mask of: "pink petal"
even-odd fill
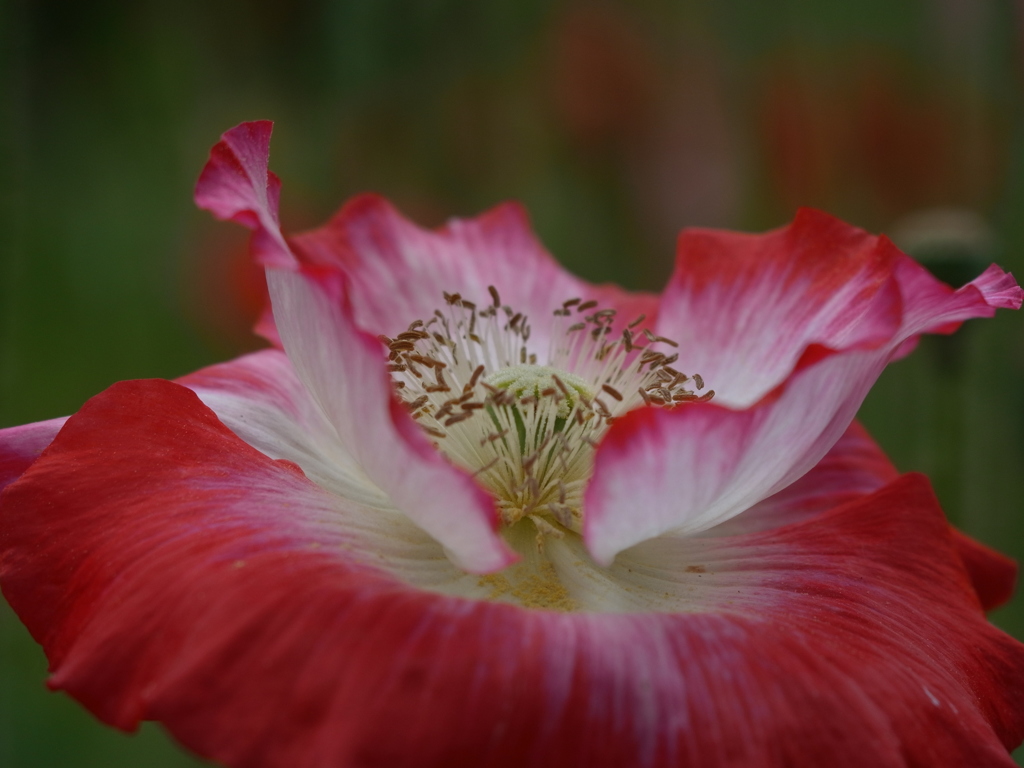
[[[900,326],[901,298],[893,273],[899,252],[880,243],[879,239],[820,212],[803,208],[790,226],[761,235],[705,230],[686,230],[680,235],[676,269],[663,295],[658,332],[680,342],[680,364],[687,372],[698,371],[715,391],[718,401],[732,407],[750,407],[785,380],[812,346],[821,354],[829,350],[878,347],[888,341]]]
[[[993,317],[997,308],[1020,309],[1024,293],[1012,276],[992,264],[977,278],[958,290],[954,290],[936,279],[922,266],[901,254],[896,273],[905,302],[904,316],[900,335],[906,340],[925,332],[946,334],[954,332],[964,320],[980,317]]]
[[[317,571],[329,562],[333,579],[350,580],[349,587],[370,584],[385,592],[406,589],[386,573],[402,544],[388,537],[396,529],[376,531],[365,520],[368,511],[309,482],[292,462],[269,459],[231,433],[190,391],[169,381],[120,382],[85,404],[43,456],[1,496],[4,524],[0,529],[0,571],[6,595],[20,610],[51,657],[54,688],[73,678],[72,690],[81,685],[83,701],[110,723],[132,729],[153,700],[133,686],[149,675],[165,675],[163,686],[190,660],[176,655],[199,636],[216,643],[216,638],[190,623],[200,605],[217,615],[218,592],[212,583],[225,576],[236,584],[251,583],[269,570],[279,590],[253,593],[267,599],[291,599],[290,577],[300,579],[305,564]],[[172,585],[193,604],[164,613],[165,604],[151,599],[159,585]],[[132,640],[124,636],[125,622],[137,628],[168,619],[173,623],[151,647],[144,631]],[[135,661],[113,673],[109,663],[91,664],[123,639],[130,643],[120,650]],[[21,549],[19,543],[37,534],[46,537],[45,546]],[[252,614],[230,617],[243,624]],[[429,554],[444,561],[440,548]],[[21,600],[28,593],[46,598]],[[22,539],[13,531],[23,523]],[[261,616],[265,629],[274,622]]]
[[[349,518],[349,528],[357,527],[389,571],[412,583],[451,594],[482,596],[489,592],[449,562],[441,546],[394,506],[394,501],[367,477],[354,451],[339,439],[339,435],[316,400],[301,381],[287,357],[281,350],[265,350],[201,370],[176,381],[192,389],[226,426],[248,444],[273,459],[282,459],[296,463],[306,476],[322,488],[363,509],[363,515]],[[444,476],[453,471],[447,464],[438,468],[437,487],[445,485]],[[418,500],[414,509],[420,511],[430,501]]]
[[[449,549],[454,560],[469,572],[493,571],[514,562],[515,556],[496,532],[497,518],[492,499],[465,474],[447,462],[394,399],[381,343],[357,329],[353,321],[347,295],[338,281],[318,281],[302,273],[268,270],[268,283],[278,328],[290,362],[368,478],[386,493],[392,503]]]
[[[737,710],[752,718],[734,757],[737,765],[756,765],[762,751],[775,750],[770,765],[995,765],[1012,766],[1007,754],[1024,736],[1024,646],[985,623],[960,560],[958,545],[923,477],[911,474],[868,497],[786,527],[731,539],[660,537],[622,553],[614,567],[642,575],[629,585],[636,589],[644,578],[661,590],[688,589],[707,611],[733,617],[730,628],[701,638],[706,643],[680,651],[684,658],[700,659],[706,687],[702,701],[691,694],[689,712],[707,717],[706,728],[715,729]],[[809,690],[814,677],[820,711],[800,713],[799,689]],[[777,732],[764,731],[763,722],[796,729],[784,742],[796,751],[783,758]],[[665,631],[687,637],[681,616],[671,618]],[[751,689],[757,691],[754,712],[747,709]],[[664,687],[681,689],[685,681],[678,679]],[[789,678],[782,686],[776,675]]]
[[[482,306],[491,302],[488,286],[496,286],[504,303],[529,316],[536,350],[546,351],[553,311],[570,298],[597,299],[603,307],[619,309],[626,324],[644,313],[652,324],[657,311],[657,298],[647,294],[631,294],[611,285],[594,286],[565,272],[535,238],[522,206],[509,202],[471,220],[454,219],[438,231],[423,230],[402,217],[390,204],[378,196],[362,195],[350,201],[323,228],[285,239],[278,224],[279,179],[267,169],[272,122],[261,121],[242,124],[225,133],[213,150],[196,186],[195,203],[220,218],[234,220],[254,230],[253,254],[259,263],[269,267],[292,269],[301,261],[306,267],[346,271],[353,286],[353,302],[357,324],[373,334],[395,334],[405,329],[412,320],[428,318],[443,302],[443,292],[458,293]],[[257,331],[276,344],[278,340],[271,316],[262,317]]]
[[[278,351],[264,350],[232,361],[206,368],[176,380],[197,392],[228,426],[245,441],[273,458],[284,458],[298,463],[308,475],[312,473],[322,485],[339,474],[337,469],[351,463],[343,446],[338,443],[336,433],[298,379],[284,354]],[[67,416],[46,421],[0,430],[0,490],[19,476],[46,448],[66,421]]]
[[[657,310],[657,298],[644,294],[630,294],[614,286],[593,286],[569,274],[554,261],[532,232],[525,210],[517,204],[505,203],[471,220],[454,219],[436,232],[422,229],[400,215],[385,199],[371,195],[362,195],[348,202],[324,228],[290,238],[293,246],[306,265],[341,267],[350,278],[356,323],[370,332],[395,335],[417,319],[427,319],[444,303],[443,292],[458,293],[483,307],[492,302],[487,286],[496,286],[502,302],[527,315],[533,330],[533,348],[545,353],[551,333],[552,312],[570,298],[596,299],[605,307],[618,309],[627,324],[643,313],[652,321]]]
[[[368,479],[356,460],[351,449],[344,444],[316,401],[298,377],[291,363],[282,351],[271,349],[250,354],[232,361],[212,366],[181,378],[176,381],[192,389],[226,426],[248,444],[270,457],[294,462],[317,484],[347,499],[376,506],[391,504],[386,496]]]
[[[392,399],[382,351],[373,338],[364,338],[352,321],[340,287],[330,296],[317,292],[301,278],[290,279],[280,271],[301,268],[279,229],[277,214],[279,179],[267,170],[271,122],[243,123],[225,134],[213,150],[196,186],[196,203],[220,218],[235,220],[254,230],[254,257],[268,268],[268,283],[280,286],[275,299],[272,290],[273,318],[265,316],[258,328],[272,342],[291,334],[291,340],[283,342],[301,377],[340,435],[341,445],[353,453],[360,468],[404,513],[450,549],[451,558],[469,571],[494,570],[510,563],[515,557],[494,531],[498,521],[491,500],[468,477],[444,461]],[[305,296],[317,309],[311,312],[301,305]],[[286,333],[273,323],[290,325]]]
[[[309,546],[343,540],[324,524],[326,495],[293,469],[244,446],[183,390],[163,381],[119,384],[85,406],[42,459],[7,491],[0,541],[0,573],[8,599],[48,652],[55,686],[68,691],[104,720],[126,729],[155,718],[196,752],[235,768],[311,768],[324,765],[511,766],[624,766],[712,768],[792,766],[1013,766],[1006,752],[1024,736],[1024,647],[984,622],[934,499],[922,478],[905,478],[867,499],[784,528],[732,539],[673,539],[636,548],[630,561],[670,587],[686,584],[702,612],[557,614],[412,590],[360,561],[373,555],[353,546]]]
[[[19,477],[51,442],[65,422],[67,417],[63,417],[0,430],[0,491]]]
[[[832,319],[804,318],[808,325],[828,332],[802,333],[790,314],[769,312],[760,325],[767,327],[760,343],[774,346],[775,354],[789,363],[783,369],[761,360],[767,373],[734,378],[743,383],[728,397],[666,411],[635,411],[614,424],[597,453],[594,476],[586,496],[588,546],[601,562],[609,563],[618,551],[668,530],[695,533],[723,522],[786,487],[810,470],[841,436],[884,366],[904,344],[923,332],[949,332],[965,319],[991,316],[997,307],[1019,304],[1020,290],[1009,287],[1012,278],[993,267],[977,280],[955,291],[940,283],[882,237],[873,249],[841,250],[836,274],[853,282],[856,291],[822,273],[810,285],[824,284],[845,298],[839,306],[814,292],[797,290],[797,304],[815,297],[835,315]],[[726,285],[741,291],[751,289],[760,304],[735,303],[736,311],[761,313],[760,305],[771,306],[756,287],[776,279],[774,294],[782,295],[794,277],[751,276],[737,269],[720,278],[720,271],[704,269],[715,277],[689,281],[695,301],[704,302],[709,295],[722,300]],[[799,238],[794,242],[779,238],[791,230],[798,234],[807,230],[828,245],[845,239],[860,243],[853,230],[819,214],[803,213],[789,230],[767,234],[763,260],[771,265],[775,251],[787,242],[798,254],[814,248]],[[729,350],[710,357],[706,339],[697,346],[681,343],[682,366],[697,371],[689,356],[739,371],[740,363]],[[850,259],[889,269],[889,278],[861,279],[866,268],[850,269]],[[745,264],[760,252],[743,236],[734,247]],[[663,303],[662,327],[678,314],[679,294]],[[761,400],[743,411],[729,408],[763,392]],[[717,262],[728,262],[727,251],[717,252]],[[787,334],[795,334],[804,346],[794,345]],[[730,316],[719,318],[728,333]],[[739,319],[740,327],[752,329],[755,325]],[[780,324],[773,334],[767,328],[772,321]],[[749,343],[750,360],[760,359]],[[705,376],[718,393],[718,382]]]
[[[858,422],[854,421],[830,450],[809,472],[781,491],[761,501],[742,513],[706,531],[701,535],[716,536],[732,536],[765,530],[800,521],[807,517],[822,513],[879,490],[897,478],[899,473],[878,445]]]
[[[854,421],[840,439],[815,467],[791,485],[742,513],[700,534],[709,537],[735,536],[781,527],[823,513],[877,491],[897,478],[898,472],[875,442],[858,422]],[[987,611],[1005,604],[1013,595],[1017,578],[1017,566],[1014,561],[955,529],[951,529],[956,547],[983,609]]]
[[[254,231],[252,247],[255,258],[266,266],[289,268],[296,263],[280,231],[278,212],[280,181],[277,176],[268,170],[270,140],[273,124],[269,121],[244,122],[224,133],[219,143],[215,145],[196,185],[195,202],[201,208],[208,210],[220,219],[236,221]]]

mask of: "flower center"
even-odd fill
[[[540,534],[563,535],[566,530],[582,532],[582,496],[592,471],[594,448],[614,420],[631,409],[641,406],[673,407],[682,403],[711,400],[715,391],[697,394],[705,386],[699,375],[688,376],[672,367],[679,355],[659,350],[679,346],[673,341],[636,328],[645,321],[642,315],[614,336],[615,309],[598,309],[598,302],[570,299],[554,311],[556,319],[542,365],[539,351],[531,351],[529,318],[501,302],[497,289],[489,287],[492,302],[484,309],[456,294],[444,294],[445,303],[429,320],[416,320],[395,338],[379,337],[389,348],[389,368],[398,396],[435,444],[453,463],[473,473],[479,483],[495,497],[504,523],[509,526],[529,517]]]

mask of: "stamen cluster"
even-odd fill
[[[582,531],[582,494],[592,470],[594,447],[615,419],[637,406],[673,407],[683,403],[711,400],[715,391],[698,394],[705,384],[699,375],[688,376],[673,367],[679,354],[659,351],[658,346],[677,348],[676,342],[638,328],[646,319],[642,315],[614,335],[615,309],[598,309],[598,302],[570,299],[554,311],[556,320],[543,364],[538,364],[538,354],[530,350],[531,327],[527,317],[501,302],[498,290],[490,286],[491,303],[483,308],[457,294],[444,294],[444,305],[430,319],[417,319],[395,338],[379,337],[389,348],[389,368],[399,399],[447,458],[471,472],[496,498],[504,523],[511,526],[528,516],[540,532],[562,536],[565,530]]]

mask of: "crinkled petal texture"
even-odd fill
[[[497,519],[492,500],[470,477],[447,462],[394,399],[380,342],[360,331],[353,324],[340,280],[331,289],[329,280],[319,281],[298,272],[270,270],[267,277],[278,326],[288,357],[304,385],[336,431],[341,445],[345,446],[369,478],[386,493],[394,504],[447,548],[454,562],[469,571],[484,572],[503,568],[517,559],[496,531]]]
[[[700,373],[717,394],[714,401],[670,410],[633,411],[613,426],[597,453],[594,478],[586,495],[588,545],[599,561],[607,563],[622,549],[670,530],[692,534],[723,522],[793,483],[816,464],[843,433],[886,363],[924,332],[950,332],[966,319],[991,316],[998,307],[1019,308],[1023,293],[1011,277],[994,266],[957,292],[942,284],[883,237],[874,237],[821,213],[805,210],[786,228],[760,236],[697,230],[681,236],[677,268],[662,299],[658,333],[679,340],[680,367]]]
[[[785,489],[721,524],[699,534],[703,536],[724,537],[763,531],[802,521],[873,493],[897,479],[898,473],[888,458],[863,427],[855,420],[821,461],[805,475]],[[951,529],[958,553],[984,609],[991,610],[1009,601],[1015,589],[1018,571],[1016,562],[955,529]]]
[[[949,332],[965,319],[991,315],[997,307],[1020,307],[1022,294],[1013,278],[994,267],[956,293],[939,282],[886,241],[812,210],[802,211],[791,226],[761,236],[693,229],[681,236],[677,269],[659,305],[655,298],[587,284],[560,269],[537,241],[520,206],[503,205],[474,220],[454,220],[435,233],[418,228],[378,196],[361,196],[348,204],[323,228],[285,240],[277,221],[278,180],[268,169],[270,123],[245,123],[225,133],[197,184],[196,202],[219,217],[238,221],[255,230],[255,256],[267,266],[303,272],[322,284],[341,273],[349,287],[328,299],[345,308],[321,306],[318,311],[342,313],[341,324],[393,336],[415,320],[429,319],[448,291],[480,304],[492,301],[488,286],[496,286],[503,302],[531,317],[532,348],[543,359],[552,335],[551,311],[568,298],[592,299],[619,310],[626,323],[640,313],[657,320],[658,333],[679,341],[680,367],[700,373],[716,392],[716,403],[693,405],[670,412],[637,411],[621,420],[597,453],[596,476],[586,495],[586,537],[592,555],[605,564],[623,549],[668,530],[691,534],[715,526],[787,487],[815,465],[843,433],[874,380],[889,360],[907,352],[923,332]],[[313,378],[330,374],[325,347],[293,335],[289,355],[306,355],[297,365],[303,380],[339,430],[349,429],[328,381]],[[385,438],[365,454],[378,456],[369,474],[378,485],[388,486]],[[392,490],[406,514],[418,515],[408,498],[418,478]],[[451,529],[444,514],[427,511],[416,522],[434,521],[431,533]],[[266,317],[259,328],[274,343],[282,344],[279,329]],[[483,571],[504,559],[493,539]],[[398,432],[411,438],[409,424],[397,417]],[[287,291],[279,287],[275,306]]]
[[[780,528],[721,538],[662,537],[624,553],[614,567],[630,569],[637,584],[678,595],[687,612],[559,613],[452,597],[410,587],[384,570],[363,534],[344,525],[353,506],[314,484],[291,462],[275,460],[244,443],[188,390],[167,381],[121,383],[87,403],[28,471],[4,492],[0,569],[5,595],[49,655],[53,687],[67,690],[108,723],[131,729],[141,719],[160,719],[186,746],[230,766],[298,768],[329,766],[742,766],[749,768],[809,766],[1013,766],[1007,752],[1024,734],[1024,648],[986,623],[943,517],[923,477],[907,476],[870,495]]]
[[[306,263],[340,266],[350,278],[356,320],[363,328],[394,336],[416,319],[428,320],[444,302],[444,293],[458,293],[466,299],[485,307],[493,301],[487,286],[496,286],[502,303],[527,316],[532,329],[531,346],[543,359],[551,340],[554,311],[571,298],[597,301],[602,307],[617,309],[620,323],[629,323],[644,314],[652,325],[658,306],[656,297],[645,294],[630,294],[612,285],[594,286],[566,272],[546,251],[531,230],[527,214],[519,204],[505,203],[471,220],[454,219],[437,231],[425,231],[400,215],[386,200],[372,194],[354,198],[323,228],[291,238],[291,242]]]
[[[243,356],[232,361],[207,367],[175,381],[192,389],[220,420],[246,443],[272,458],[294,462],[318,485],[340,496],[377,509],[393,508],[388,498],[366,475],[351,451],[340,439],[336,430],[300,379],[283,350],[269,349]]]
[[[356,326],[349,293],[339,271],[298,262],[280,230],[278,219],[279,180],[268,169],[271,122],[244,123],[224,133],[196,184],[196,203],[220,218],[237,221],[254,230],[254,256],[267,267],[274,317],[260,323],[268,338],[285,348],[298,377],[326,419],[328,449],[325,460],[344,455],[341,473],[357,479],[354,487],[358,492],[362,476],[387,496],[387,500],[444,545],[451,559],[467,571],[484,572],[508,566],[516,557],[496,533],[497,517],[492,500],[467,475],[443,460],[393,398],[382,345]],[[272,427],[259,437],[275,442]],[[314,444],[324,445],[323,434],[313,437]],[[234,423],[244,421],[244,414],[236,413]],[[301,421],[310,422],[308,413]]]
[[[219,218],[235,221],[253,230],[253,250],[257,259],[268,266],[289,268],[295,261],[280,231],[278,215],[280,179],[268,169],[269,148],[273,124],[269,121],[255,121],[241,124],[223,134],[221,141],[212,148],[210,158],[197,183],[195,197],[198,206],[210,211]]]
[[[437,231],[423,230],[400,215],[384,198],[364,194],[347,203],[324,227],[285,240],[280,231],[277,214],[279,180],[268,170],[270,122],[244,123],[223,134],[196,186],[196,204],[223,219],[233,219],[255,230],[254,255],[264,266],[295,269],[300,265],[316,272],[341,270],[349,277],[355,322],[373,335],[396,335],[416,319],[427,320],[444,304],[444,293],[457,294],[482,306],[492,302],[488,286],[497,286],[502,303],[529,317],[534,348],[545,355],[551,335],[553,312],[569,299],[597,300],[603,307],[618,309],[625,324],[644,314],[652,323],[657,311],[658,299],[650,294],[628,293],[613,285],[594,286],[564,271],[533,235],[526,212],[516,203],[505,203],[472,220],[454,219]],[[280,343],[271,317],[265,316],[257,329],[274,344]]]

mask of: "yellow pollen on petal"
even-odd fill
[[[500,573],[480,576],[477,583],[488,590],[488,600],[513,600],[524,607],[569,612],[577,610],[578,606],[560,580],[553,566],[549,563],[544,563],[534,572],[528,574],[522,579],[514,580]]]

